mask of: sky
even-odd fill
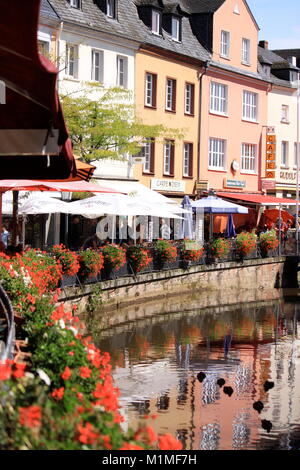
[[[300,48],[300,0],[247,0],[249,6],[260,28],[259,36],[259,40],[265,40],[269,41],[269,49],[279,49]]]

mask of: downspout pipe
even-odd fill
[[[201,143],[202,125],[202,88],[203,90],[202,81],[203,77],[207,72],[207,70],[210,64],[210,61],[206,61],[203,66],[201,71],[198,75],[199,85],[199,94],[198,115],[198,132],[197,153],[197,180],[199,183],[200,177],[200,147]]]

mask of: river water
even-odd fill
[[[238,305],[207,309],[194,308],[188,312],[177,311],[163,315],[158,305],[157,310],[161,314],[137,321],[125,322],[117,327],[106,329],[96,336],[97,346],[111,354],[115,385],[120,389],[120,400],[125,421],[124,428],[137,427],[145,415],[157,415],[147,421],[158,433],[170,433],[178,438],[186,450],[300,449],[300,304],[275,300],[266,302],[246,303]],[[253,408],[253,403],[261,401],[264,407],[260,414]],[[263,385],[266,380],[274,382],[274,387],[266,392]],[[226,386],[233,388],[231,397],[224,392]],[[218,378],[226,380],[222,389],[217,383]],[[197,377],[200,371],[206,375],[200,382]],[[265,424],[273,427],[264,429]]]

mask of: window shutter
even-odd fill
[[[150,166],[150,173],[154,174],[155,162],[155,140],[153,139],[151,139],[151,149]]]
[[[176,111],[176,80],[172,80],[172,111]]]
[[[152,102],[152,106],[155,107],[156,107],[157,101],[157,75],[155,74],[153,74],[153,85]]]
[[[171,141],[171,150],[170,167],[170,175],[173,176],[174,176],[174,168],[175,152],[175,142],[173,141]]]
[[[193,144],[191,144],[193,143],[189,144],[189,176],[192,177],[193,175]]]

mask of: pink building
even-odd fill
[[[194,21],[194,31],[199,31],[199,39],[210,51],[212,55],[211,61],[203,69],[201,93],[201,109],[198,190],[209,189],[235,191],[249,193],[261,191],[261,178],[265,176],[265,141],[267,122],[267,96],[270,85],[269,81],[263,73],[257,58],[258,26],[245,0],[228,0],[220,1],[212,0],[207,7],[201,6],[202,2],[194,9],[198,9]],[[200,26],[204,20],[208,26],[204,36]]]

